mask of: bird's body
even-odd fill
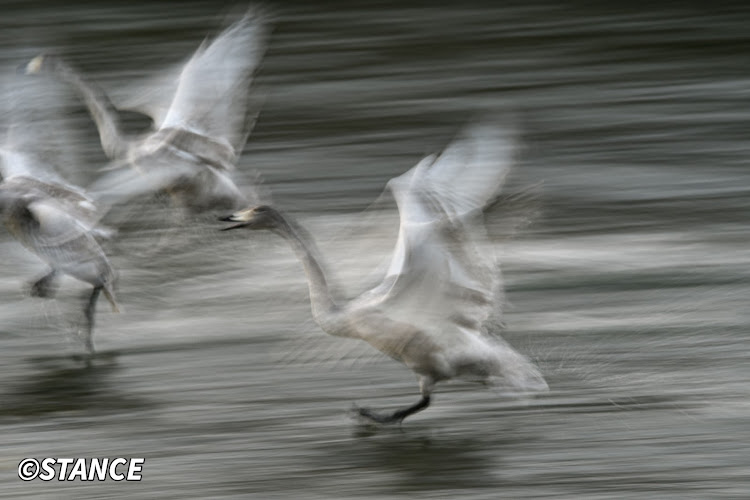
[[[291,220],[270,207],[260,206],[237,213],[227,219],[239,223],[226,229],[246,226],[252,229],[270,229],[287,239],[305,267],[309,284],[313,316],[322,329],[330,334],[364,340],[380,351],[403,363],[418,375],[422,399],[412,406],[386,415],[362,408],[360,415],[379,422],[395,422],[428,406],[434,385],[456,377],[521,391],[547,390],[546,382],[533,364],[503,341],[487,332],[483,326],[498,305],[499,274],[482,222],[482,211],[497,195],[512,161],[513,137],[504,129],[488,126],[471,127],[463,139],[456,141],[439,156],[430,156],[406,173],[390,181],[388,185],[396,200],[400,216],[399,235],[388,271],[379,285],[346,304],[338,304],[332,297],[312,239]]]
[[[249,11],[244,17],[229,27],[210,43],[205,42],[179,71],[161,78],[162,83],[144,91],[134,101],[122,107],[146,113],[153,120],[154,130],[140,137],[128,138],[122,133],[117,110],[103,90],[85,78],[57,56],[40,55],[25,66],[25,73],[51,72],[74,88],[84,101],[97,127],[103,150],[112,161],[106,172],[89,187],[89,192],[97,199],[113,205],[139,195],[161,191],[169,193],[179,206],[195,211],[237,208],[246,204],[247,199],[230,178],[255,119],[250,90],[252,80],[263,53],[266,29],[256,15]]]
[[[108,236],[108,230],[97,226],[101,215],[92,199],[81,190],[53,176],[43,179],[30,176],[30,170],[49,171],[29,154],[0,148],[0,171],[2,178],[0,185],[0,212],[4,223],[11,234],[24,246],[48,265],[51,271],[33,284],[31,290],[32,295],[48,297],[54,293],[54,282],[59,274],[65,274],[92,285],[93,289],[87,300],[84,311],[86,318],[83,341],[88,351],[93,352],[92,336],[96,301],[102,290],[115,311],[117,307],[114,290],[116,274],[97,238]]]

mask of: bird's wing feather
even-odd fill
[[[169,109],[157,126],[161,128],[184,128],[227,143],[237,151],[244,144],[249,98],[250,83],[264,51],[266,28],[257,14],[251,11],[209,43],[203,43],[182,70]]]
[[[90,185],[87,190],[97,202],[110,206],[127,201],[138,196],[155,193],[174,185],[183,177],[190,178],[195,174],[196,165],[189,161],[168,161],[176,159],[171,156],[164,158],[158,155],[145,158],[141,158],[131,167],[128,163],[124,166],[118,164],[118,168],[107,171]]]
[[[68,124],[60,95],[49,90],[43,81],[10,81],[10,90],[6,96],[10,96],[15,107],[0,118],[8,122],[0,150],[0,171],[2,178],[0,185],[0,207],[4,224],[20,242],[54,267],[86,281],[95,282],[100,268],[104,265],[109,268],[105,255],[94,237],[105,234],[105,229],[96,226],[103,214],[82,189],[67,181],[55,170],[61,166],[80,167],[74,141],[70,131],[76,129]]]
[[[389,311],[399,311],[411,322],[417,316],[436,321],[448,321],[476,328],[490,315],[497,298],[499,272],[480,217],[482,209],[496,197],[511,165],[515,141],[511,131],[496,126],[473,126],[440,155],[427,157],[406,173],[388,182],[400,212],[400,229],[392,260],[383,283],[377,288]]]
[[[69,213],[89,230],[93,229],[104,215],[104,211],[97,207],[92,198],[87,195],[84,190],[65,181],[51,166],[47,165],[33,155],[8,149],[0,148],[0,168],[6,192],[12,192],[17,196],[25,195],[34,198],[50,198],[61,209]]]
[[[31,155],[11,148],[0,148],[0,173],[3,179],[10,179],[14,177],[22,177],[38,179],[62,184],[65,182],[60,175],[56,173],[53,169],[43,165]]]
[[[111,283],[114,273],[108,258],[90,230],[63,207],[57,204],[54,198],[45,198],[30,202],[27,206],[27,212],[35,223],[28,225],[21,240],[24,244],[52,267],[83,281],[98,285],[103,281]]]
[[[87,233],[89,229],[85,224],[69,212],[56,200],[52,198],[42,198],[30,202],[27,206],[28,211],[33,217],[37,223],[38,227],[33,236],[37,244],[50,247],[62,245]]]
[[[402,219],[407,222],[430,221],[443,216],[455,219],[482,209],[495,198],[513,162],[516,146],[515,134],[512,129],[488,125],[471,125],[438,156],[429,156],[404,175],[396,179],[395,193]]]

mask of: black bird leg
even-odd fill
[[[94,350],[92,338],[94,325],[94,316],[96,303],[103,286],[95,286],[92,291],[85,308],[86,325],[83,340],[89,355],[94,355]]]
[[[416,403],[408,407],[397,410],[390,414],[375,412],[367,408],[357,408],[359,415],[381,424],[385,424],[400,423],[408,416],[423,410],[429,406],[430,402],[430,395],[425,395]]]

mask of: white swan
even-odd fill
[[[48,298],[54,294],[56,277],[60,273],[66,274],[92,285],[93,289],[85,304],[84,311],[86,322],[82,340],[90,355],[94,352],[92,336],[95,308],[100,292],[104,293],[114,311],[118,310],[114,289],[116,274],[96,238],[108,236],[107,230],[96,226],[101,215],[91,198],[78,188],[67,183],[32,155],[26,152],[4,147],[0,149],[0,214],[6,227],[16,239],[50,266],[50,272],[34,283],[31,288],[31,295]]]
[[[390,266],[381,284],[346,304],[337,303],[332,296],[312,241],[300,227],[271,207],[259,206],[235,213],[224,220],[238,223],[227,228],[269,229],[286,238],[303,263],[308,277],[313,316],[322,329],[333,335],[361,339],[406,365],[418,375],[422,397],[416,404],[390,413],[379,413],[366,408],[358,409],[359,415],[380,423],[400,422],[406,417],[427,407],[436,383],[454,378],[464,378],[495,386],[504,386],[523,391],[548,390],[544,378],[533,364],[498,338],[487,333],[482,325],[496,306],[499,274],[493,258],[482,250],[485,235],[482,217],[484,208],[495,199],[512,162],[514,140],[512,132],[498,126],[478,125],[469,128],[464,137],[454,142],[439,156],[428,156],[406,173],[389,181],[388,186],[395,197],[400,215],[400,230]]]
[[[230,178],[254,122],[256,113],[251,110],[250,88],[254,73],[262,57],[267,30],[257,14],[250,10],[244,17],[226,29],[210,43],[204,42],[177,74],[160,79],[167,85],[156,86],[141,96],[143,100],[125,107],[144,112],[152,118],[155,130],[140,138],[126,139],[121,132],[117,111],[106,94],[57,56],[39,55],[23,67],[26,74],[50,72],[73,86],[82,98],[97,126],[103,151],[113,162],[108,171],[87,189],[95,197],[112,204],[143,194],[162,190],[167,191],[179,205],[197,211],[214,208],[235,209],[248,204],[247,200]]]

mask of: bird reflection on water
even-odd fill
[[[29,360],[30,366],[22,381],[11,382],[2,392],[3,404],[0,410],[0,420],[12,420],[18,418],[34,419],[49,418],[59,415],[71,415],[116,414],[124,411],[141,410],[153,404],[113,382],[112,379],[121,369],[114,353],[97,354],[95,362],[86,357],[65,355],[36,357]]]

